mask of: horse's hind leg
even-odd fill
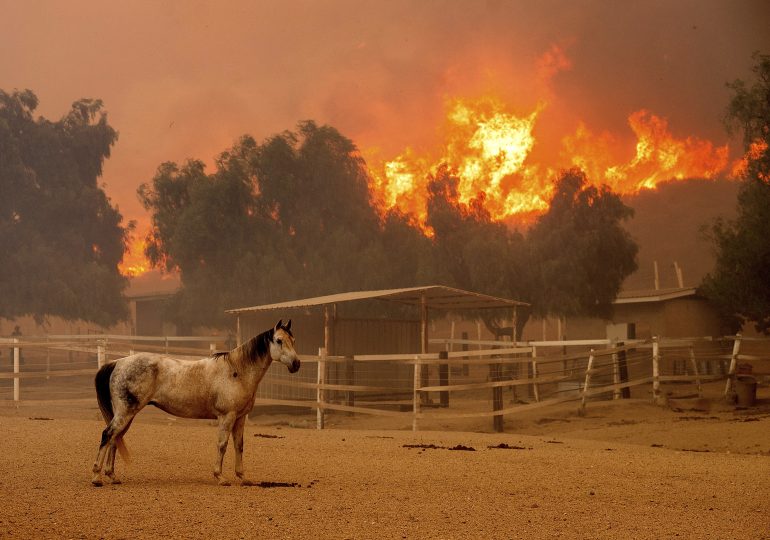
[[[244,431],[246,415],[244,415],[236,419],[233,428],[232,435],[235,453],[235,472],[236,476],[240,481],[242,486],[250,486],[255,484],[244,477],[244,472],[242,459],[244,440]]]
[[[114,468],[116,451],[118,446],[121,442],[123,437],[130,427],[133,420],[133,416],[118,435],[116,435],[107,455],[105,466],[103,472],[110,480],[112,484],[120,484],[121,482],[114,474]]]
[[[222,468],[224,456],[226,451],[229,439],[234,425],[236,421],[236,417],[234,413],[229,413],[219,417],[218,444],[217,442],[218,456],[213,472],[216,479],[217,478],[219,485],[227,486],[231,483],[222,476]]]
[[[103,431],[101,443],[93,469],[92,485],[97,486],[102,486],[101,472],[103,472],[109,478],[112,483],[117,484],[121,482],[114,477],[114,463],[116,447],[118,438],[124,434],[130,425],[136,412],[134,412],[129,415],[117,414]]]

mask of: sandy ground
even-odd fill
[[[118,459],[117,471],[124,484],[95,488],[90,485],[90,471],[103,427],[94,401],[36,402],[0,406],[0,538],[646,538],[770,538],[770,399],[763,399],[756,408],[740,410],[718,403],[682,402],[662,408],[641,400],[591,403],[586,417],[577,416],[574,403],[506,419],[506,434],[461,431],[409,431],[384,420],[353,418],[343,414],[328,417],[329,430],[316,431],[312,415],[254,417],[246,428],[245,464],[248,476],[263,487],[217,486],[211,473],[216,429],[207,421],[175,419],[151,407],[140,413],[126,439],[134,461],[128,466]],[[226,456],[226,471],[232,476],[232,448]]]

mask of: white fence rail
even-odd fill
[[[770,375],[770,339],[745,339],[739,335],[720,338],[697,338],[636,340],[618,343],[605,340],[505,342],[458,340],[433,340],[446,350],[424,354],[329,356],[322,348],[317,355],[302,355],[303,369],[293,376],[277,365],[272,366],[259,387],[255,405],[315,408],[317,428],[323,428],[328,412],[398,417],[410,422],[415,431],[428,422],[465,418],[492,418],[494,429],[502,430],[504,416],[574,400],[583,412],[591,400],[631,397],[631,389],[660,403],[667,392],[686,390],[702,396],[704,385],[724,380],[724,395],[733,393],[736,376],[748,368],[757,376]],[[93,397],[92,375],[106,360],[138,351],[161,352],[177,356],[200,357],[228,346],[222,337],[153,337],[106,335],[74,336],[52,336],[0,339],[0,348],[9,351],[10,364],[0,359],[0,401],[21,401],[24,380],[24,399]],[[59,379],[78,380],[78,384],[55,384]],[[462,346],[470,350],[453,350]]]

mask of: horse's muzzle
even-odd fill
[[[300,369],[300,365],[301,363],[299,359],[294,359],[291,364],[288,368],[289,373],[294,373],[298,371]]]

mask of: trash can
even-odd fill
[[[735,388],[737,399],[737,405],[741,407],[752,407],[755,403],[756,399],[757,381],[755,377],[743,375],[736,378]]]

